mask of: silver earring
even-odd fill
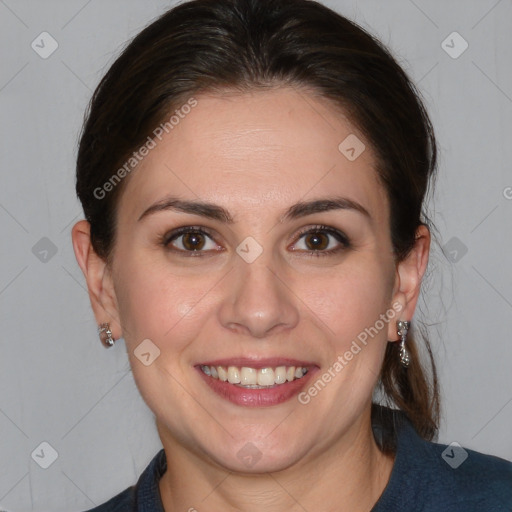
[[[113,346],[115,342],[114,338],[112,336],[112,332],[110,328],[109,323],[102,323],[102,324],[98,326],[98,332],[100,339],[100,340],[106,348],[109,348]]]
[[[403,367],[407,368],[410,363],[410,355],[408,351],[405,346],[406,339],[408,331],[410,328],[410,321],[403,321],[401,320],[397,322],[397,334],[401,337],[399,354],[400,362]]]

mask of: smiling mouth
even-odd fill
[[[276,387],[302,378],[308,371],[308,367],[296,366],[283,366],[259,368],[259,369],[243,366],[244,367],[232,366],[218,366],[200,365],[201,371],[206,375],[220,381],[227,382],[236,386],[248,389],[266,389]]]

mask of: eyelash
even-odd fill
[[[352,247],[349,239],[345,234],[338,230],[324,225],[317,225],[315,226],[306,228],[300,231],[297,236],[297,242],[306,234],[326,233],[334,237],[341,245],[334,249],[326,250],[315,250],[303,251],[311,257],[317,257],[333,255]],[[185,257],[204,257],[205,251],[185,251],[181,249],[169,249],[169,244],[184,234],[197,234],[206,235],[213,240],[213,235],[207,228],[196,226],[185,226],[177,229],[160,237],[159,244],[175,253],[180,253]]]

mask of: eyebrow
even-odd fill
[[[148,216],[155,213],[168,210],[191,214],[218,221],[228,224],[233,224],[234,220],[228,210],[221,206],[208,202],[183,200],[173,196],[169,196],[155,203],[144,211],[137,220],[139,221]],[[281,222],[288,221],[301,218],[312,214],[336,210],[351,210],[359,213],[366,217],[371,221],[372,217],[366,208],[359,203],[348,198],[337,196],[308,201],[302,201],[290,206],[281,217]]]

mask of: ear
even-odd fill
[[[397,264],[396,271],[395,284],[392,304],[399,303],[401,307],[396,319],[409,321],[412,319],[420,293],[422,279],[427,267],[429,256],[431,237],[430,232],[427,226],[422,225],[417,228],[414,246],[404,260]],[[398,341],[399,339],[397,332],[396,322],[389,322],[388,327],[388,340],[393,341]]]
[[[82,219],[74,225],[72,229],[72,241],[76,259],[86,279],[90,300],[97,324],[108,322],[112,331],[113,338],[117,339],[123,336],[119,320],[118,304],[114,289],[111,270],[107,262],[98,256],[92,247],[90,236],[90,223]]]

